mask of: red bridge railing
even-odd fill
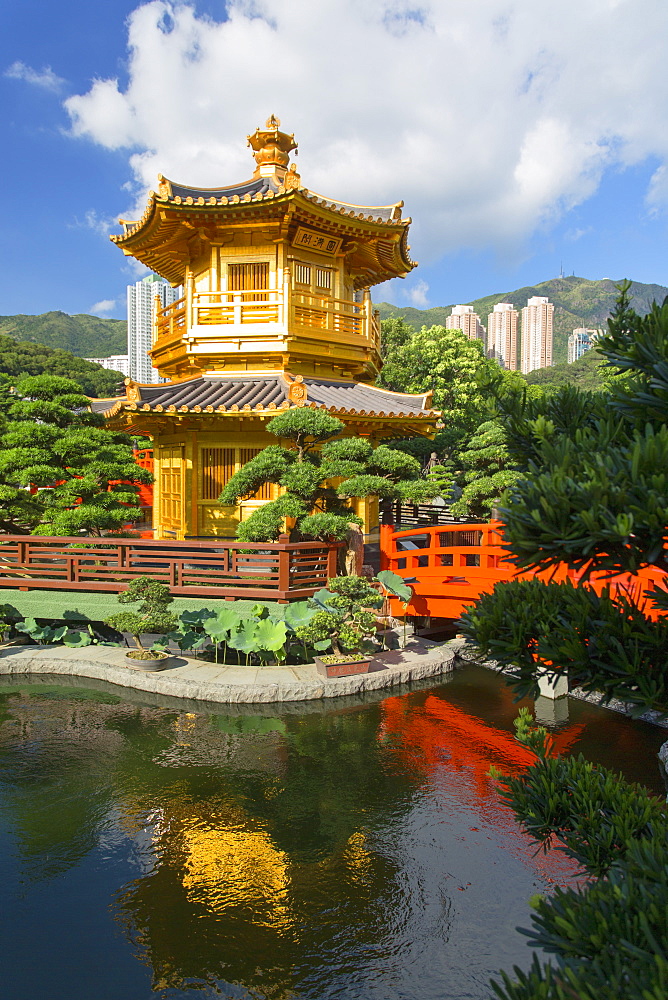
[[[1,535],[0,540],[0,586],[22,590],[43,589],[120,592],[136,577],[146,575],[167,585],[174,595],[232,599],[239,598],[280,601],[308,597],[327,584],[328,578],[336,575],[337,545],[327,546],[320,542],[290,543],[286,534],[274,543],[252,543],[233,540],[173,541],[45,536]]]
[[[407,609],[409,615],[438,617],[454,619],[483,594],[491,592],[497,582],[536,577],[543,580],[570,581],[577,586],[583,581],[583,572],[570,569],[565,563],[541,573],[521,572],[509,561],[503,548],[502,521],[417,527],[398,531],[391,525],[380,525],[380,549],[381,569],[392,570],[412,585],[413,597]],[[608,585],[613,595],[618,592],[630,594],[639,603],[647,617],[655,619],[661,616],[641,595],[652,585],[668,578],[668,574],[653,568],[645,568],[636,575],[620,574],[611,577],[605,573],[592,574],[585,584],[600,593]],[[396,599],[391,599],[392,613],[403,614],[403,605]]]

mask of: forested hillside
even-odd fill
[[[119,372],[105,369],[63,350],[54,350],[44,345],[15,340],[8,335],[0,335],[0,382],[8,382],[2,376],[9,376],[12,380],[21,375],[37,375],[48,374],[72,379],[80,385],[83,392],[88,396],[107,397],[117,395],[123,385],[123,375]]]
[[[555,306],[554,329],[554,363],[567,362],[567,338],[574,328],[582,326],[590,328],[605,327],[607,318],[611,314],[617,295],[616,286],[619,282],[608,279],[595,281],[571,276],[551,279],[536,286],[528,286],[512,291],[497,293],[470,302],[479,316],[482,323],[486,326],[488,314],[497,302],[510,302],[520,311],[531,296],[547,296]],[[453,306],[436,307],[426,310],[419,310],[412,307],[397,307],[384,302],[377,304],[382,320],[392,315],[400,316],[417,329],[423,325],[444,324]],[[668,292],[668,288],[660,285],[633,282],[631,286],[632,306],[639,315],[645,315],[654,300],[661,303]]]
[[[127,350],[127,325],[124,320],[110,319],[102,319],[93,315],[81,314],[71,316],[58,310],[39,315],[0,316],[0,333],[21,341],[44,345],[50,348],[65,350],[78,357],[106,357],[116,354],[124,354]]]

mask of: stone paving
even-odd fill
[[[133,690],[197,701],[222,704],[248,704],[308,701],[346,696],[393,687],[441,675],[453,671],[461,640],[437,644],[425,640],[411,639],[405,648],[379,654],[372,663],[369,673],[329,679],[318,674],[315,665],[251,667],[227,666],[181,656],[172,656],[166,667],[159,671],[147,671],[138,666],[128,665],[125,647],[91,646],[75,649],[63,646],[9,645],[0,649],[0,674],[17,680],[28,675],[54,675],[96,679]]]

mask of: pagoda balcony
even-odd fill
[[[189,289],[186,296],[164,308],[157,305],[154,329],[153,352],[159,352],[180,340],[186,340],[193,346],[211,340],[220,345],[228,341],[230,345],[239,343],[240,334],[247,345],[255,340],[266,346],[268,340],[280,341],[298,334],[327,343],[334,341],[343,345],[361,345],[376,351],[380,350],[380,321],[367,291],[361,303],[293,289],[286,282],[281,289],[199,292]]]

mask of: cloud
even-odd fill
[[[405,289],[405,296],[410,302],[412,306],[419,308],[426,308],[430,305],[427,294],[429,289],[427,282],[423,280],[417,280],[413,286]]]
[[[595,192],[605,172],[652,160],[657,164],[647,202],[655,212],[668,203],[668,75],[665,70],[668,5],[649,0],[564,0],[558,5],[491,0],[463,3],[452,0],[290,0],[227,0],[224,21],[200,14],[193,4],[153,0],[134,9],[128,20],[128,83],[103,78],[65,102],[73,135],[127,153],[138,214],[158,172],[184,183],[209,187],[247,179],[254,167],[244,137],[274,112],[300,143],[299,167],[305,186],[344,201],[374,205],[404,200],[415,221],[411,233],[414,256],[426,263],[455,250],[493,247],[504,257],[515,254],[532,233],[545,231]]]
[[[577,242],[585,236],[592,232],[593,226],[588,226],[586,227],[576,227],[576,228],[567,230],[564,234],[564,240],[567,242]]]
[[[102,300],[96,303],[89,308],[89,313],[94,315],[103,316],[113,311],[117,304],[115,299],[109,299],[105,300]]]
[[[110,234],[117,231],[119,227],[117,217],[113,216],[102,216],[95,209],[90,209],[85,212],[83,219],[75,217],[73,222],[70,224],[70,228],[77,229],[89,229],[98,234],[108,239]]]
[[[65,82],[64,80],[56,75],[50,67],[44,67],[41,72],[34,69],[20,61],[15,61],[12,65],[7,68],[4,73],[5,77],[13,79],[22,80],[26,82],[55,92],[59,91]]]

